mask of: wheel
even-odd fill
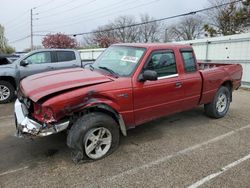
[[[15,95],[15,90],[12,84],[6,81],[0,81],[0,104],[2,104],[6,103],[11,102]]]
[[[107,156],[116,150],[119,144],[119,139],[120,135],[119,131],[119,127],[116,121],[111,117],[103,113],[97,112],[87,114],[79,118],[73,125],[69,132],[67,139],[67,145],[73,149],[72,154],[72,160],[76,163],[91,161],[98,160]]]
[[[206,115],[213,118],[221,118],[225,116],[228,111],[230,104],[230,90],[226,87],[223,86],[219,88],[219,89],[215,95],[215,96],[212,102],[204,106]]]

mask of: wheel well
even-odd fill
[[[13,86],[16,90],[16,83],[14,78],[9,76],[2,76],[1,78],[0,76],[0,80],[6,81],[13,85]]]
[[[80,112],[77,113],[75,117],[76,118],[75,120],[79,117],[92,112],[100,112],[108,115],[114,119],[117,123],[119,126],[121,133],[125,136],[127,135],[126,131],[126,127],[122,117],[121,115],[110,107],[106,105],[102,104],[98,104],[100,105],[94,105],[96,106],[89,107]]]
[[[228,88],[230,92],[230,100],[232,103],[232,89],[233,85],[232,87],[232,82],[228,80],[229,81],[226,81],[221,85]]]
[[[93,112],[99,112],[104,113],[110,116],[119,124],[119,121],[116,115],[114,113],[116,112],[111,112],[111,111],[104,108],[99,108],[97,105],[96,107],[92,107],[88,109],[88,113]]]
[[[231,92],[232,88],[232,82],[228,80],[228,81],[223,82],[222,86],[223,86],[227,87]]]

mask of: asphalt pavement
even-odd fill
[[[128,137],[121,137],[120,146],[116,152],[109,156],[101,160],[95,162],[76,165],[71,161],[70,152],[66,145],[66,134],[64,133],[36,139],[21,139],[14,136],[15,132],[15,128],[13,116],[13,103],[9,104],[0,105],[0,187],[94,187],[186,187],[194,188],[197,187],[250,187],[250,91],[240,90],[233,93],[233,99],[228,114],[223,119],[212,119],[204,115],[203,107],[199,107],[193,110],[156,120],[128,131]]]

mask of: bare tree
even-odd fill
[[[136,24],[135,18],[132,16],[121,16],[117,18],[116,18],[112,24],[111,23],[112,28],[119,28],[114,30],[114,34],[115,38],[121,42],[125,43],[127,42],[129,43],[136,42],[138,41],[139,31],[138,27],[134,26],[130,27],[126,27],[130,25]]]
[[[147,23],[153,20],[155,19],[151,17],[147,14],[142,14],[140,18],[141,23],[146,23],[146,24],[139,26],[139,41],[142,42],[146,43],[151,42],[159,42],[160,38],[161,23],[160,25],[158,22],[155,22]]]
[[[168,29],[168,38],[178,41],[181,40],[192,40],[198,38],[201,34],[203,29],[202,25],[202,21],[198,17],[190,16],[191,17],[186,17],[181,20],[175,25],[174,25],[169,28]]]
[[[148,42],[157,42],[159,41],[161,37],[160,36],[161,24],[160,24],[156,22],[152,22],[153,18],[146,14],[140,16],[140,22],[136,22],[136,21],[135,17],[131,16],[121,16],[117,18],[113,21],[108,24],[99,27],[95,30],[93,32],[90,36],[84,38],[85,43],[89,46],[93,46],[93,44],[98,46],[101,47],[107,47],[112,44],[120,42],[124,43],[143,42],[147,43]],[[144,24],[137,24],[139,23],[146,23]]]
[[[92,35],[88,37],[85,38],[85,42],[90,46],[96,46],[104,48],[106,48],[111,45],[115,43],[117,43],[120,41],[116,38],[112,25],[110,24],[106,24],[108,25],[101,26],[94,30]]]

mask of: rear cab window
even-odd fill
[[[167,78],[169,77],[178,76],[177,71],[175,56],[173,51],[167,50],[162,50],[160,51],[156,51],[152,53],[144,69],[144,71],[147,70],[152,70],[157,72],[158,78],[159,79]]]
[[[57,61],[60,62],[64,62],[76,60],[76,57],[74,52],[72,51],[57,51],[56,53],[57,57]]]
[[[181,52],[181,54],[184,66],[184,69],[186,73],[196,72],[197,71],[197,67],[195,57],[193,51],[189,49],[185,50],[186,49],[182,49]]]

